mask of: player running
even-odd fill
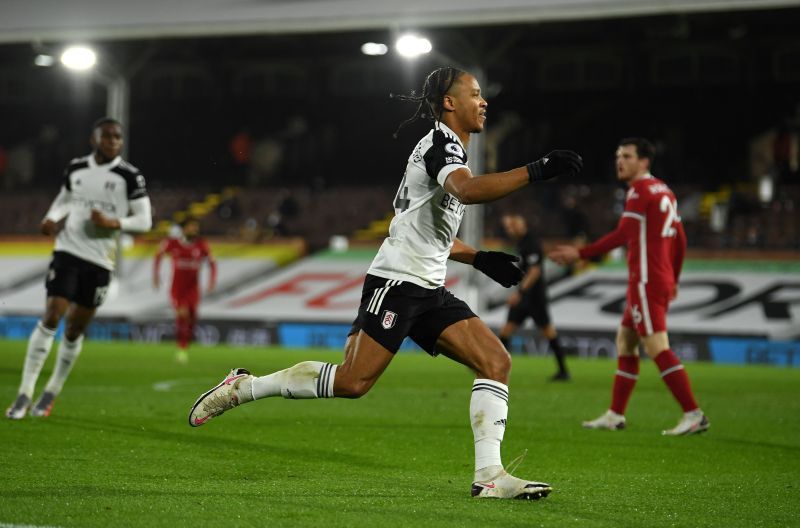
[[[684,415],[676,427],[663,431],[664,435],[683,435],[703,432],[709,428],[709,421],[696,403],[686,371],[669,345],[666,323],[666,315],[670,301],[675,298],[686,246],[686,238],[678,212],[676,197],[667,185],[649,172],[655,152],[653,145],[644,138],[627,138],[620,141],[616,154],[617,178],[629,186],[624,211],[616,229],[595,242],[580,249],[573,246],[559,246],[547,256],[562,265],[603,254],[622,245],[627,245],[629,277],[626,308],[617,334],[618,368],[614,379],[611,408],[597,419],[584,422],[582,426],[592,429],[623,429],[626,423],[624,413],[639,374],[639,343],[643,342],[645,351],[658,367],[663,380],[684,411]]]
[[[170,293],[171,300],[176,316],[176,339],[177,343],[176,362],[184,364],[188,362],[188,348],[192,339],[197,319],[197,310],[200,300],[199,272],[204,261],[208,262],[210,272],[207,291],[211,292],[215,288],[217,275],[217,265],[206,240],[199,236],[199,220],[189,217],[181,223],[182,233],[180,238],[169,238],[162,243],[154,258],[153,273],[153,285],[156,290],[160,288],[160,265],[162,257],[167,253],[172,259],[172,281]]]
[[[537,499],[550,493],[551,485],[517,478],[505,472],[500,453],[508,413],[510,356],[494,333],[461,301],[444,288],[447,258],[474,266],[506,287],[519,283],[521,272],[513,263],[517,257],[498,252],[478,251],[455,238],[467,205],[492,201],[540,180],[579,173],[583,160],[572,151],[554,151],[539,160],[507,172],[474,176],[467,166],[467,148],[471,134],[483,131],[487,106],[474,75],[449,67],[434,70],[426,79],[421,96],[405,96],[401,99],[419,104],[414,115],[400,126],[422,117],[433,121],[434,128],[419,141],[410,156],[394,202],[395,214],[388,234],[367,272],[357,319],[347,344],[345,361],[340,365],[308,361],[269,375],[255,378],[245,369],[234,369],[220,384],[201,395],[190,410],[189,423],[196,427],[242,403],[273,396],[296,399],[342,397],[355,399],[367,393],[390,363],[404,338],[409,336],[431,355],[441,354],[467,366],[476,373],[470,404],[470,414],[475,443],[475,470],[471,496],[481,497]]]
[[[94,124],[90,138],[93,151],[90,155],[72,160],[65,170],[62,187],[41,224],[42,233],[49,236],[56,235],[55,247],[46,280],[47,297],[45,314],[33,331],[29,339],[18,395],[6,412],[8,419],[22,419],[30,408],[30,416],[48,416],[82,348],[84,332],[107,294],[111,273],[114,268],[119,231],[147,232],[152,224],[150,201],[146,191],[145,180],[139,170],[120,157],[123,141],[122,125],[114,119],[102,118]],[[54,370],[43,392],[31,408],[32,396],[38,376],[49,353],[59,322],[66,316],[64,335],[59,346]],[[67,217],[62,230],[60,221]]]

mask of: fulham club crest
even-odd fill
[[[393,312],[388,310],[384,310],[382,315],[381,322],[382,327],[387,330],[394,327],[397,319],[397,314]]]

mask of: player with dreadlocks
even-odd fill
[[[400,100],[418,103],[415,113],[398,128],[419,119],[433,120],[433,129],[421,139],[411,153],[394,202],[395,214],[389,233],[375,257],[366,276],[358,315],[348,338],[345,357],[341,365],[310,361],[259,378],[244,369],[233,369],[220,384],[200,396],[190,411],[189,422],[196,427],[232,408],[257,399],[276,396],[295,399],[342,397],[356,399],[367,393],[388,366],[406,335],[432,356],[441,354],[474,370],[470,414],[475,446],[475,470],[471,494],[475,497],[539,499],[552,491],[549,484],[516,478],[504,469],[499,449],[505,432],[509,397],[508,386],[511,358],[499,339],[467,305],[444,288],[447,260],[470,264],[507,288],[520,282],[521,270],[513,264],[518,258],[501,252],[479,251],[455,237],[467,205],[493,201],[535,182],[579,173],[583,161],[574,151],[555,150],[541,159],[510,171],[476,176],[468,169],[466,150],[472,133],[483,132],[487,106],[474,75],[448,67],[435,70],[427,78],[420,95],[401,96]]]
[[[466,72],[452,67],[446,67],[435,70],[429,74],[424,83],[422,93],[416,96],[414,90],[408,95],[403,94],[397,95],[390,93],[390,97],[406,102],[416,103],[417,107],[415,113],[400,124],[393,136],[397,137],[402,128],[420,119],[432,121],[436,123],[440,123],[444,107],[440,102],[452,87],[458,76]]]

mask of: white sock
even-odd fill
[[[45,391],[58,395],[62,389],[63,386],[82,349],[83,336],[82,335],[72,343],[65,336],[61,341],[58,350],[55,367],[45,388]]]
[[[487,379],[476,379],[473,384],[472,394],[470,404],[470,416],[475,444],[475,468],[476,476],[481,469],[500,466],[495,470],[499,471],[502,467],[500,448],[504,435],[508,411],[508,388],[505,384]]]
[[[45,327],[43,323],[39,321],[30,336],[28,343],[19,392],[31,398],[39,375],[44,364],[49,354],[55,334],[55,330]]]
[[[333,386],[337,365],[315,361],[306,361],[295,365],[287,369],[264,376],[252,379],[252,395],[254,400],[267,397],[280,396],[289,399],[333,398]]]

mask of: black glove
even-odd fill
[[[514,263],[519,261],[519,257],[502,252],[490,251],[478,251],[474,258],[473,267],[482,272],[498,283],[507,288],[517,284],[521,281],[523,274],[521,270]]]
[[[582,159],[577,153],[567,150],[554,150],[541,159],[526,165],[528,172],[530,182],[535,182],[548,180],[560,176],[574,176],[582,170],[583,163]]]

